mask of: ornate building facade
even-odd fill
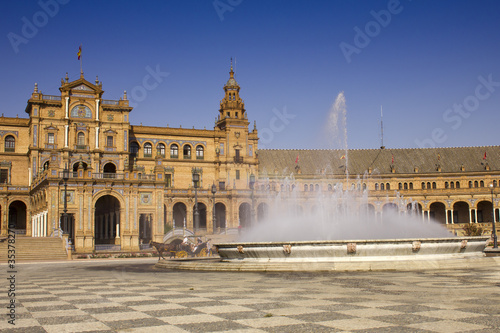
[[[46,237],[67,234],[77,252],[92,252],[100,247],[134,251],[150,241],[162,241],[166,233],[173,229],[194,230],[195,206],[199,209],[199,226],[195,234],[215,234],[249,226],[263,219],[268,209],[269,197],[279,194],[285,197],[294,191],[300,194],[299,213],[314,209],[316,193],[326,194],[345,189],[366,193],[366,207],[376,218],[390,209],[406,215],[409,204],[401,205],[401,198],[411,198],[411,205],[424,221],[433,218],[458,232],[463,223],[482,223],[487,230],[493,218],[498,220],[498,185],[500,181],[500,146],[428,149],[314,150],[259,150],[257,125],[251,126],[231,67],[213,130],[130,125],[129,115],[132,111],[125,92],[120,100],[103,100],[102,84],[96,79],[94,83],[87,81],[82,74],[78,80],[69,83],[68,77],[61,80],[60,95],[43,95],[36,85],[25,110],[29,118],[0,118],[0,233],[5,236],[9,228],[30,237]],[[193,175],[198,175],[200,181],[194,182]]]

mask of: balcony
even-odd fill
[[[238,163],[240,164],[244,162],[244,161],[243,157],[239,156],[235,156],[234,159],[234,163]]]
[[[88,145],[75,145],[75,149],[78,150],[86,150],[88,149]]]

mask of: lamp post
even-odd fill
[[[68,227],[67,222],[68,224],[67,217],[67,182],[69,178],[69,171],[66,164],[66,166],[63,170],[64,192],[64,197],[63,201],[64,205],[63,212],[63,224],[64,228],[63,231],[67,231]]]
[[[495,215],[494,200],[493,193],[494,189],[494,185],[491,183],[489,186],[491,191],[492,207],[492,214],[493,212],[492,218],[492,222],[493,240],[493,248],[498,248],[497,239],[496,229],[495,220]]]
[[[252,173],[250,176],[250,180],[249,185],[252,192],[251,193],[251,197],[252,205],[251,210],[252,208],[251,215],[251,224],[252,226],[255,222],[255,218],[254,199],[254,193],[255,179],[255,175]]]
[[[195,198],[194,217],[194,229],[195,233],[198,231],[199,227],[199,214],[198,207],[197,194],[197,190],[199,178],[199,174],[197,173],[193,173],[192,178],[195,190]]]
[[[211,188],[211,192],[213,195],[213,212],[212,216],[213,222],[212,220],[213,227],[214,232],[216,228],[216,220],[215,199],[215,195],[217,191],[216,186],[214,183]]]

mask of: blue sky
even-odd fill
[[[384,143],[387,148],[402,148],[498,145],[497,127],[500,122],[500,1],[284,1],[279,0],[135,1],[91,1],[43,0],[38,1],[4,1],[0,3],[1,59],[0,112],[7,116],[27,117],[23,110],[36,82],[43,94],[59,94],[60,79],[68,72],[70,79],[79,78],[80,65],[76,55],[79,44],[83,45],[83,69],[87,80],[93,83],[97,74],[103,85],[105,99],[119,99],[127,89],[129,98],[135,107],[130,116],[131,124],[212,129],[228,76],[230,57],[235,58],[235,77],[240,85],[249,120],[257,122],[262,146],[269,148],[340,148],[331,145],[325,126],[332,105],[341,90],[346,95],[348,148],[378,148],[380,144],[380,105],[384,111]],[[148,91],[144,87],[144,79],[151,71],[158,72],[157,79],[148,77]]]

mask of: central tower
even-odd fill
[[[215,124],[216,150],[219,163],[218,171],[219,175],[219,182],[234,188],[248,188],[251,175],[257,176],[257,146],[258,140],[256,126],[249,132],[249,123],[243,101],[239,95],[240,87],[236,81],[234,75],[232,60],[228,80],[223,88],[225,93],[223,98],[220,103],[219,115],[216,120]]]

